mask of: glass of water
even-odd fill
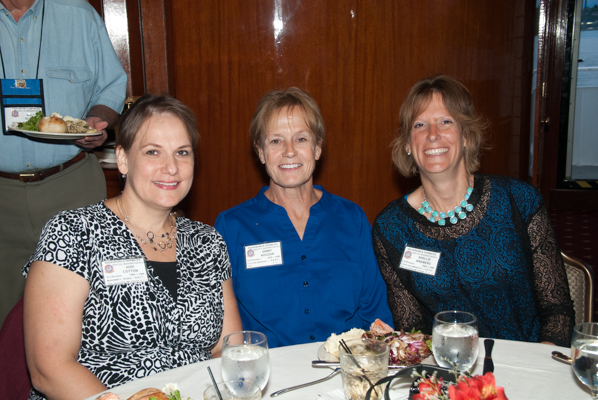
[[[592,399],[598,399],[598,323],[583,323],[575,326],[573,332],[571,349],[572,367],[574,372],[577,377],[584,385],[588,386],[592,394]]]
[[[262,393],[259,387],[253,383],[242,381],[227,381],[218,383],[217,386],[218,390],[216,390],[216,386],[211,386],[204,391],[204,400],[260,400],[262,396]]]
[[[269,378],[270,370],[269,354],[266,336],[262,333],[254,331],[242,331],[232,333],[226,336],[223,341],[223,348],[221,362],[221,369],[223,381],[241,380],[255,383],[263,391]]]
[[[474,364],[478,354],[478,329],[476,317],[472,313],[454,310],[441,312],[435,315],[432,337],[432,345],[434,356],[437,362],[441,367],[450,368],[456,368],[460,371],[469,371]]]

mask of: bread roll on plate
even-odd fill
[[[39,129],[41,132],[56,133],[66,133],[68,129],[68,126],[62,118],[55,116],[46,116],[40,120],[39,125]]]
[[[139,391],[127,399],[129,400],[148,400],[152,399],[159,400],[169,400],[168,396],[160,390],[155,388],[149,388]]]

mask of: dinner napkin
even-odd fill
[[[319,394],[316,400],[345,400],[345,397],[343,389],[336,389],[323,394]],[[407,400],[409,396],[408,394],[402,394],[390,389],[389,395],[391,400]]]

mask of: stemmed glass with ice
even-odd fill
[[[267,340],[266,336],[262,333],[254,331],[238,331],[225,336],[223,343],[223,347],[221,363],[221,369],[223,380],[228,381],[237,380],[253,382],[263,390],[267,383],[270,373],[270,366]]]
[[[434,320],[434,326],[432,336],[432,347],[435,358],[439,366],[452,369],[455,368],[460,371],[469,371],[474,364],[478,354],[478,332],[477,319],[473,314],[466,312],[454,310],[440,312],[436,314]]]

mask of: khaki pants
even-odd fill
[[[77,208],[92,204],[106,198],[106,184],[102,169],[95,155],[89,153],[84,159],[58,173],[38,182],[24,183],[18,180],[0,177],[0,326],[4,321],[6,315],[23,295],[25,280],[21,272],[22,267],[26,264],[36,247],[42,228],[49,219],[60,211]]]

